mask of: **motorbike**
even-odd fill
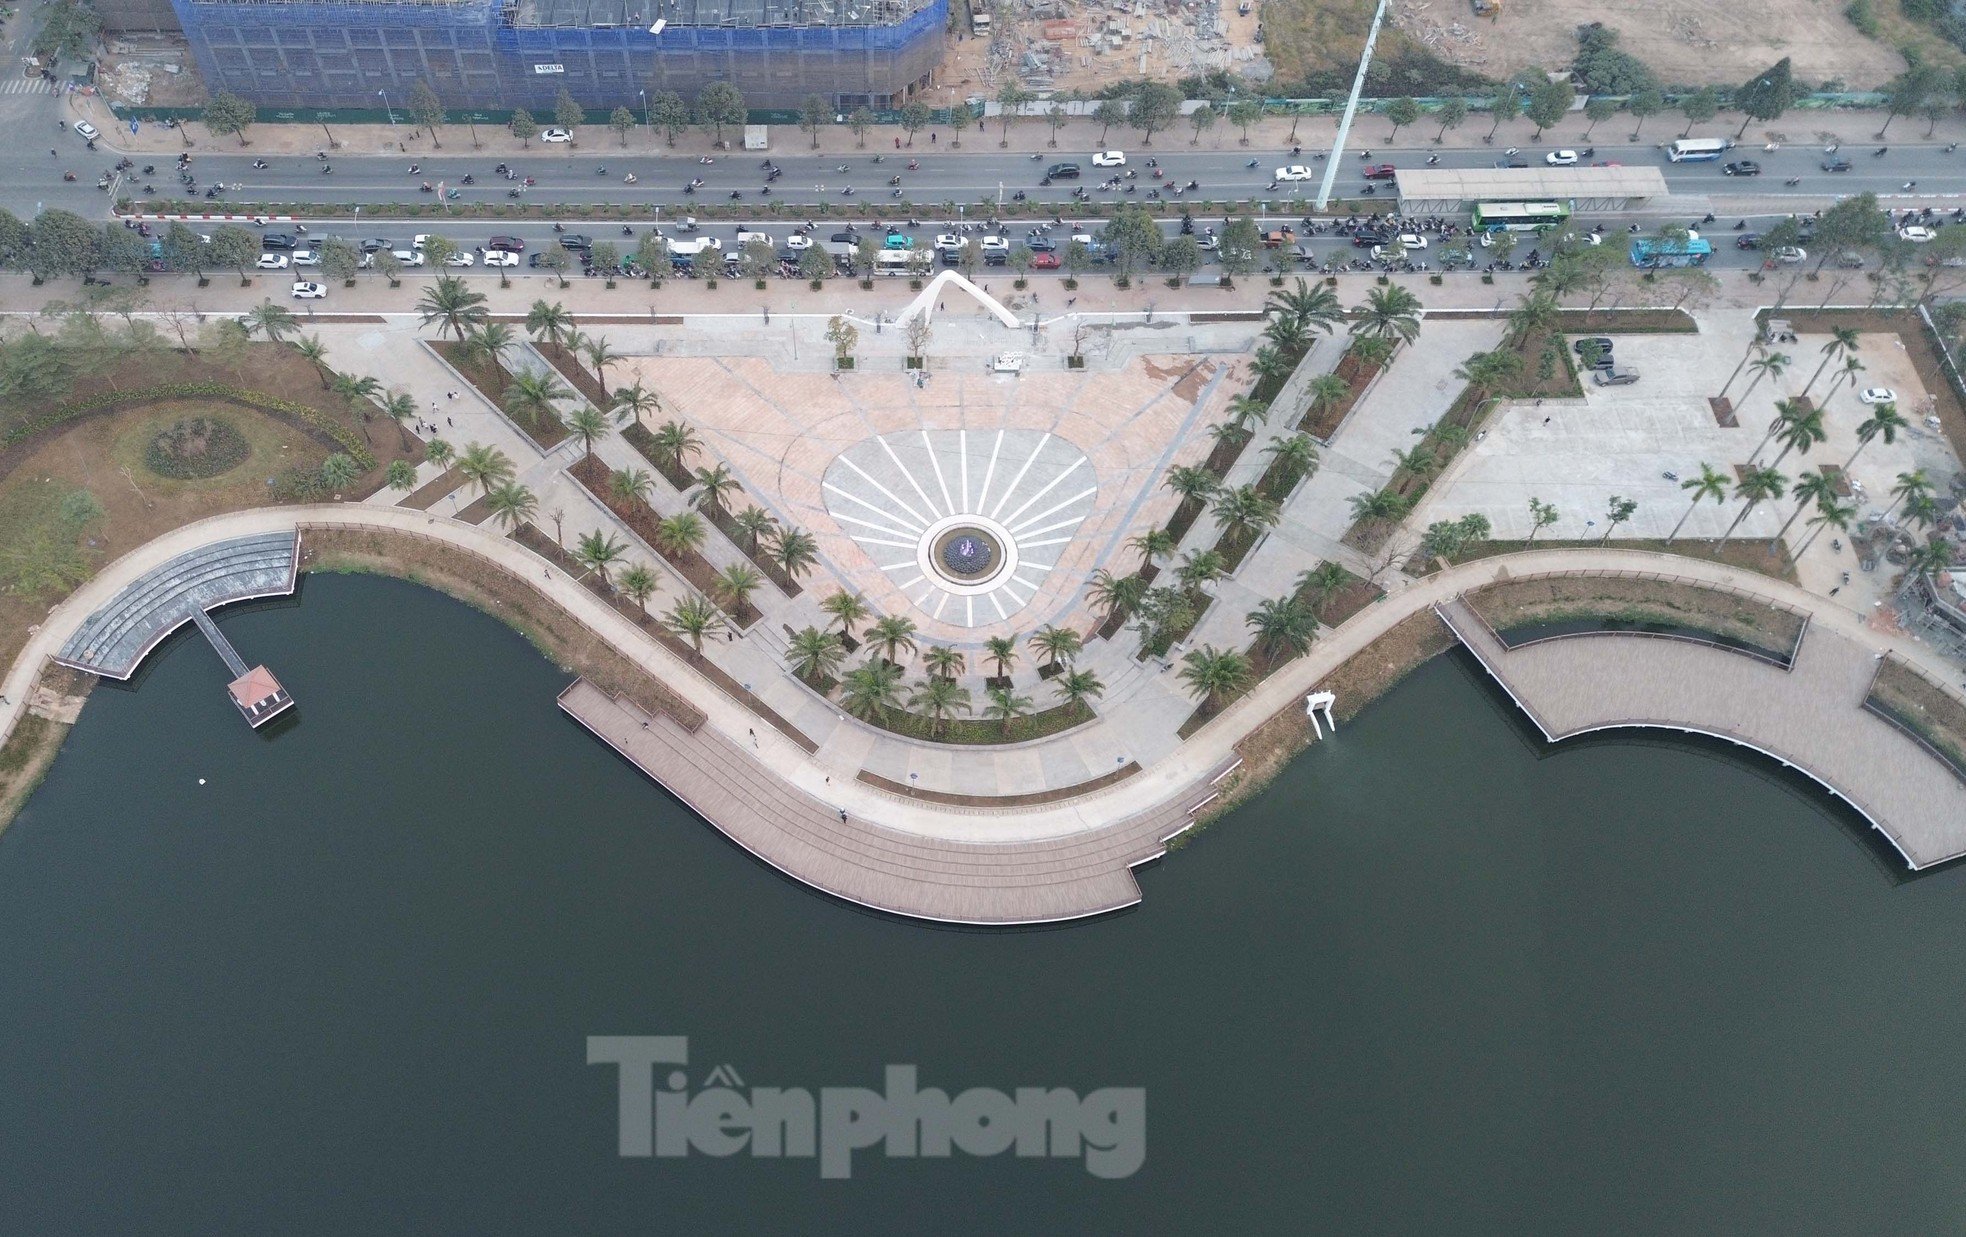
[[[455,188],[451,188],[446,191],[444,196],[446,200],[458,200],[461,196],[461,190]]]
[[[251,164],[252,168],[257,169],[265,169],[270,166],[265,160],[259,159],[254,159]],[[125,166],[120,163],[118,167]]]
[[[430,182],[426,181],[420,184],[419,188],[419,192],[424,193],[430,193],[434,192],[434,187]]]
[[[622,230],[622,235],[627,236],[633,236],[633,229],[631,225],[623,225]]]
[[[910,159],[907,165],[907,170],[912,171],[918,170],[918,161],[914,159]]]
[[[64,182],[74,182],[77,178],[76,174],[71,171],[66,171],[63,175]]]
[[[155,165],[145,165],[141,170],[143,175],[148,176],[154,175]]]
[[[894,176],[889,179],[888,184],[890,186],[899,186],[901,183],[901,176]]]
[[[508,164],[501,163],[496,166],[494,170],[496,174],[505,175],[509,174],[511,170]]]
[[[516,187],[506,190],[506,197],[516,199],[522,196],[523,190]]]
[[[835,170],[839,173],[847,173],[850,169],[850,165],[843,164],[841,165],[837,165]]]
[[[328,175],[332,173],[332,168],[331,164],[323,164],[320,170],[321,174]]]
[[[638,183],[638,177],[632,172],[624,175],[624,183],[631,185]]]
[[[1259,166],[1259,161],[1252,158],[1245,163],[1245,168],[1252,169]]]
[[[714,163],[714,158],[707,156],[700,156],[697,163],[704,165],[709,165]]]
[[[420,164],[413,163],[408,166],[408,174],[413,175],[417,175],[420,171]]]

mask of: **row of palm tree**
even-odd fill
[[[793,635],[787,647],[793,671],[815,687],[838,678],[842,707],[858,718],[885,724],[904,708],[928,719],[933,735],[942,736],[951,720],[976,711],[971,691],[957,682],[965,661],[959,651],[938,645],[923,655],[925,673],[904,696],[905,669],[894,659],[902,646],[912,648],[912,624],[905,619],[881,619],[870,632],[869,656],[859,665],[840,674],[847,652],[842,633],[809,626]],[[1034,711],[1034,699],[1001,682],[986,688],[983,715],[999,723],[1002,734],[1008,736],[1016,722]],[[1059,706],[1085,709],[1104,692],[1103,684],[1091,670],[1065,671],[1052,686]],[[999,679],[1005,678],[1015,656],[1014,637],[993,639],[990,656],[998,661]]]

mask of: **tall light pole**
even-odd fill
[[[386,94],[386,90],[378,89],[378,96],[383,99],[389,122],[392,126],[396,125],[396,119],[393,114],[393,109],[388,102]]]
[[[1314,204],[1317,210],[1322,211],[1327,206],[1370,63],[1375,43],[1386,12],[1386,0],[1378,0],[1373,20],[1366,39],[1352,89],[1337,132],[1332,152]]]

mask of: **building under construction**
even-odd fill
[[[840,109],[897,107],[926,85],[943,52],[949,0],[194,0],[171,0],[207,85],[213,92],[232,91],[270,109],[404,107],[416,82],[428,83],[448,109],[529,109],[546,124],[562,88],[587,109],[642,108],[644,97],[671,90],[690,100],[712,81],[728,81],[756,108],[796,108],[816,94]]]

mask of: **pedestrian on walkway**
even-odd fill
[[[447,416],[446,421],[447,425],[454,427],[454,422],[451,418]]]
[[[839,817],[842,822],[847,822],[847,812],[843,809],[839,809]]]
[[[894,144],[896,149],[900,149],[901,141],[898,136],[894,138]]]

